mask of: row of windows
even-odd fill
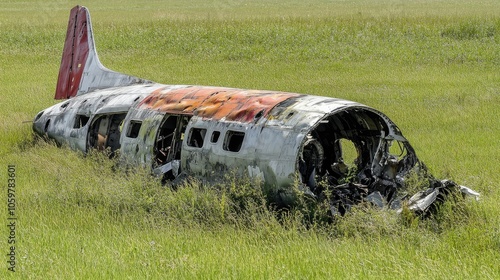
[[[223,145],[223,149],[227,151],[235,152],[239,152],[241,148],[243,141],[245,133],[237,131],[230,131],[232,130],[226,132],[226,134]],[[191,128],[188,138],[187,145],[193,147],[201,148],[203,145],[206,136],[207,130],[203,128]],[[217,142],[220,136],[220,131],[213,131],[209,141],[213,144]]]
[[[239,152],[244,138],[245,132],[233,131],[226,131],[226,134],[223,145],[223,149],[227,151],[235,152]],[[201,128],[191,128],[188,138],[187,142],[187,146],[201,148],[205,140],[207,129]],[[128,127],[127,137],[132,138],[137,138],[141,127],[142,123],[141,121],[131,121]],[[210,143],[215,144],[219,140],[220,136],[220,131],[213,131],[210,137]]]
[[[227,131],[224,141],[223,145],[223,149],[227,151],[235,152],[239,152],[245,135],[243,132],[233,131]],[[192,128],[189,134],[187,145],[191,147],[195,147],[200,148],[202,147],[207,133],[207,129],[201,128]],[[141,121],[136,121],[132,120],[129,124],[128,129],[126,136],[130,138],[137,138],[141,127],[142,123]],[[80,128],[86,125],[89,120],[89,117],[82,115],[77,115],[74,124],[74,128]],[[210,137],[210,143],[217,143],[220,136],[220,131],[213,131]]]

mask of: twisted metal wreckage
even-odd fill
[[[425,166],[418,159],[412,147],[395,124],[383,113],[359,103],[340,99],[283,92],[215,87],[160,84],[108,70],[99,61],[95,47],[89,12],[85,7],[77,6],[71,10],[57,85],[55,98],[68,100],[39,112],[32,123],[34,131],[77,150],[108,149],[113,153],[120,149],[119,160],[134,165],[151,166],[154,173],[166,180],[172,180],[184,174],[204,178],[214,178],[230,170],[262,179],[271,190],[276,201],[285,202],[295,179],[299,178],[301,191],[318,198],[327,189],[330,194],[332,214],[342,214],[353,205],[362,201],[369,201],[379,206],[400,209],[405,200],[410,210],[423,213],[453,189],[478,197],[477,192],[448,180],[437,180],[427,174]],[[405,179],[414,172],[428,179],[429,187],[410,197],[406,194]],[[351,157],[353,162],[345,162],[347,157]],[[350,148],[354,155],[347,155]]]

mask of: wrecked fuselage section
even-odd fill
[[[308,134],[301,149],[301,154],[298,162],[301,181],[311,190],[312,194],[319,196],[326,188],[331,194],[331,208],[333,213],[343,214],[353,205],[365,200],[380,206],[388,205],[393,207],[401,207],[400,193],[405,187],[405,177],[409,175],[411,171],[418,172],[425,172],[425,167],[419,161],[412,147],[404,137],[394,123],[384,115],[368,108],[356,107],[348,107],[331,114],[321,120]]]
[[[222,179],[227,171],[259,179],[265,184],[270,198],[284,205],[289,205],[293,186],[297,183],[304,193],[316,199],[323,199],[327,193],[333,215],[343,214],[352,206],[365,200],[379,206],[400,209],[405,200],[410,210],[424,213],[452,189],[458,189],[465,193],[478,196],[474,191],[449,181],[439,181],[432,178],[396,125],[384,114],[372,108],[355,102],[333,98],[275,91],[238,89],[221,87],[176,85],[165,85],[109,70],[100,63],[96,51],[89,11],[85,7],[75,6],[71,11],[56,89],[55,99],[69,99],[37,113],[32,124],[35,132],[76,150],[87,152],[92,149],[109,151],[111,156],[119,155],[120,162],[126,165],[147,166],[164,181],[177,181],[187,176],[211,180]],[[427,187],[411,197],[406,181],[413,172],[429,181]]]
[[[292,203],[287,194],[298,178],[305,193],[319,200],[328,192],[332,214],[343,214],[352,206],[365,200],[379,206],[400,209],[405,200],[417,205],[415,211],[425,212],[437,198],[442,184],[427,175],[431,190],[410,202],[405,179],[410,173],[427,174],[425,167],[418,159],[413,149],[397,127],[388,117],[376,110],[358,103],[339,99],[282,92],[247,90],[229,88],[190,86],[169,86],[157,84],[146,84],[100,90],[76,97],[40,112],[34,120],[34,130],[72,148],[86,152],[91,149],[110,150],[112,155],[119,150],[120,161],[129,165],[150,166],[153,173],[167,182],[188,176],[202,178],[210,181],[219,180],[228,172],[260,179],[269,191],[271,199],[282,205]]]
[[[417,157],[413,148],[403,136],[394,123],[381,113],[368,108],[354,106],[340,109],[328,115],[317,123],[309,132],[305,138],[298,157],[298,168],[301,183],[308,194],[316,198],[322,197],[327,190],[331,213],[343,215],[354,205],[365,201],[381,208],[386,207],[400,211],[404,202],[410,209],[423,215],[437,202],[441,202],[451,192],[455,190],[478,197],[479,194],[465,187],[448,180],[439,181],[429,175],[425,166]],[[409,176],[417,176],[422,180],[428,181],[428,189],[421,191],[414,195],[409,192],[406,182]]]

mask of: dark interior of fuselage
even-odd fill
[[[350,108],[328,116],[319,122],[317,126],[307,135],[299,155],[298,168],[302,183],[310,187],[312,191],[320,192],[324,186],[319,186],[320,181],[324,182],[329,186],[336,186],[351,182],[370,185],[377,176],[382,178],[389,177],[394,177],[404,160],[400,160],[406,155],[406,144],[388,139],[389,129],[385,120],[374,112],[361,108]],[[400,151],[395,152],[396,148],[388,148],[394,142]],[[387,164],[388,160],[392,160],[393,165]],[[380,174],[371,174],[375,171]],[[378,164],[382,165],[377,169]]]
[[[156,168],[169,165],[169,166],[162,169],[161,173],[164,173],[164,179],[174,179],[178,170],[172,170],[171,162],[176,160],[180,160],[182,143],[187,125],[191,117],[187,115],[172,115],[166,114],[161,124],[156,137],[154,151],[154,159],[153,168]]]
[[[110,152],[110,157],[113,157],[116,150],[120,149],[120,142],[121,126],[123,121],[126,116],[126,113],[120,113],[116,114],[109,114],[97,116],[93,120],[88,133],[88,141],[87,150],[90,148],[94,148],[98,150],[105,150],[109,148]]]
[[[162,120],[155,139],[153,168],[164,166],[176,160],[180,160],[181,154],[181,147],[187,125],[191,116],[185,115],[173,115],[167,114]],[[88,133],[87,150],[92,149],[96,149],[102,151],[109,149],[111,158],[120,147],[120,139],[122,123],[126,116],[126,113],[119,113],[117,114],[109,114],[99,115],[94,118],[90,126]],[[127,136],[134,138],[138,136],[141,122],[131,122],[132,126]],[[162,170],[168,180],[175,178],[175,174],[172,174],[172,168],[169,164],[168,168],[164,167]],[[81,117],[77,117],[75,126],[79,125]],[[136,126],[133,124],[140,124]]]

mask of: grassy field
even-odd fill
[[[53,98],[69,11],[75,5],[62,1],[1,1],[0,7],[0,180],[2,187],[0,217],[5,225],[9,224],[7,204],[8,165],[16,165],[16,273],[9,272],[10,232],[7,225],[0,232],[0,278],[39,279],[136,279],[149,278],[172,279],[279,279],[353,278],[360,279],[498,279],[500,275],[500,208],[499,199],[500,119],[500,5],[499,1],[435,0],[283,1],[279,4],[268,1],[172,1],[111,1],[102,4],[97,1],[85,1],[91,12],[96,42],[101,61],[107,68],[168,84],[195,84],[289,91],[351,99],[379,109],[395,121],[436,177],[448,178],[481,192],[481,200],[447,205],[440,214],[429,220],[403,218],[391,212],[359,208],[333,225],[306,224],[303,210],[292,211],[278,221],[277,214],[266,208],[251,182],[228,178],[227,187],[205,188],[196,183],[174,191],[161,186],[142,169],[131,172],[116,170],[115,163],[98,154],[85,157],[78,153],[33,139],[30,122],[37,113],[55,102]]]

